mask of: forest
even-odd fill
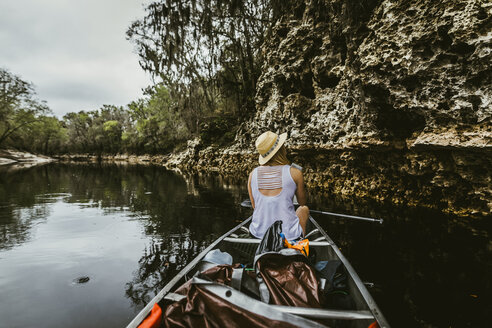
[[[225,145],[233,141],[238,126],[247,118],[254,114],[256,85],[264,55],[260,49],[274,22],[280,16],[285,5],[283,1],[256,0],[252,1],[158,0],[146,4],[144,17],[129,24],[126,37],[134,46],[139,58],[140,66],[152,76],[154,84],[143,90],[143,97],[135,100],[125,106],[104,105],[100,108],[69,113],[60,118],[54,116],[45,102],[37,98],[35,85],[5,68],[0,68],[0,148],[10,147],[50,155],[65,153],[113,154],[120,153],[165,153],[184,147],[186,140],[199,137],[204,145],[212,144]]]

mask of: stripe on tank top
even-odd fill
[[[277,189],[282,188],[282,166],[259,166],[258,169],[258,189]]]

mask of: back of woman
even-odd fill
[[[306,200],[302,173],[299,169],[291,167],[286,154],[284,143],[287,137],[286,133],[279,135],[269,131],[262,134],[256,141],[256,147],[259,153],[259,162],[260,166],[254,169],[249,176],[248,187],[250,198],[254,211],[250,231],[252,235],[258,238],[262,238],[268,228],[277,220],[282,220],[282,229],[287,239],[292,240],[302,236],[305,231],[306,225],[309,215],[309,209],[305,206]],[[293,201],[296,195],[300,205],[296,212]]]
[[[302,234],[302,229],[298,221],[292,199],[294,197],[297,187],[290,173],[290,165],[282,165],[278,166],[261,166],[254,169],[251,178],[251,188],[255,204],[255,209],[250,227],[251,234],[260,239],[265,232],[275,221],[280,220],[283,222],[282,229],[287,239],[294,239],[298,237]],[[269,196],[262,193],[263,190],[281,189],[277,195]]]

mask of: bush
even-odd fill
[[[235,135],[237,129],[236,120],[231,117],[215,117],[206,122],[201,124],[200,129],[200,134],[201,140],[204,145],[208,145],[212,144],[223,145],[229,144],[234,141]]]

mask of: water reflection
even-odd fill
[[[50,164],[18,171],[0,172],[0,308],[1,326],[95,326],[117,327],[125,325],[174,275],[212,241],[250,214],[238,206],[247,196],[245,181],[230,180],[217,176],[181,176],[158,167]],[[327,194],[313,193],[310,197],[312,208],[386,219],[383,225],[319,216],[315,217],[341,248],[363,280],[376,284],[371,292],[393,326],[402,327],[429,326],[433,327],[466,326],[479,327],[490,321],[492,260],[491,223],[490,218],[471,220],[454,218],[435,211],[342,199]],[[15,316],[19,307],[35,309],[25,316]],[[89,278],[85,284],[72,284],[79,277]],[[61,310],[65,315],[54,315]]]
[[[43,221],[49,214],[49,207],[42,205],[33,206],[25,208],[16,208],[6,205],[0,208],[0,250],[9,249],[17,245],[27,242],[30,238],[30,232],[33,226],[34,225]]]
[[[53,164],[24,170],[0,172],[0,251],[0,271],[3,277],[0,281],[0,308],[1,326],[56,326],[67,324],[71,326],[121,326],[128,322],[175,274],[213,240],[236,223],[242,216],[238,205],[242,189],[223,189],[219,180],[206,184],[207,177],[183,177],[158,167]],[[18,306],[37,308],[28,316],[13,316]],[[54,315],[56,306],[73,315],[71,319]],[[32,287],[24,281],[35,282],[40,288],[34,297],[28,297]],[[73,284],[79,277],[84,277],[85,284]],[[24,270],[28,263],[32,269]]]
[[[139,269],[135,272],[133,280],[126,285],[126,295],[131,298],[136,307],[140,309],[179,271],[215,239],[236,224],[243,216],[238,205],[244,194],[244,189],[236,187],[231,187],[224,190],[221,179],[201,176],[182,177],[174,175],[163,178],[156,175],[147,185],[147,191],[131,199],[131,210],[138,215],[146,215],[145,226],[145,234],[152,237],[152,241],[139,261]]]
[[[22,183],[17,183],[24,179],[21,169],[14,170],[9,166],[0,170],[0,250],[9,249],[15,246],[23,243],[29,240],[32,227],[46,219],[49,214],[49,207],[44,204],[46,202],[36,200],[36,195],[41,194],[48,194],[47,184],[50,182],[46,180],[45,170],[33,177],[30,184]]]

